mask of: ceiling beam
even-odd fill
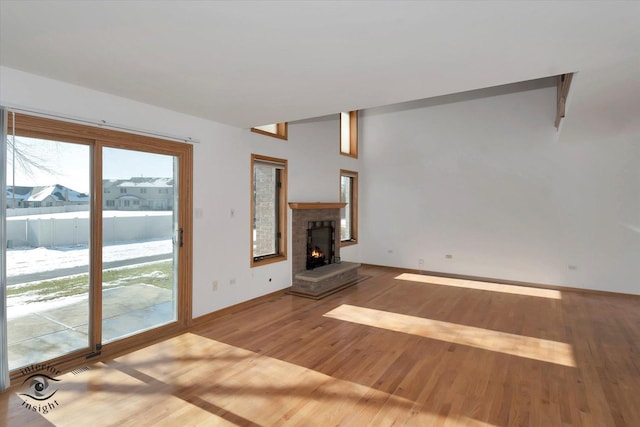
[[[561,121],[565,116],[566,103],[572,79],[574,73],[566,73],[558,76],[557,89],[557,110],[555,122],[555,126],[558,130]]]

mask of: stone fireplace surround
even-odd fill
[[[314,203],[288,203],[292,210],[292,276],[293,280],[292,287],[289,292],[296,295],[314,298],[320,298],[342,289],[358,278],[357,270],[360,264],[348,262],[335,263],[309,270],[306,269],[307,248],[307,229],[310,221],[335,221],[336,226],[335,241],[335,257],[340,258],[340,209],[346,205],[345,203],[329,203],[318,202]]]

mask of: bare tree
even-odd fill
[[[46,159],[37,154],[33,146],[26,145],[18,138],[15,139],[15,145],[14,142],[13,137],[7,137],[8,159],[12,159],[14,171],[18,167],[22,169],[28,176],[33,176],[34,169],[46,172],[54,175],[56,171],[46,165]]]
[[[43,171],[50,174],[55,174],[56,171],[46,165],[46,159],[37,154],[37,149],[30,145],[13,136],[7,136],[7,160],[12,162],[13,177],[12,178],[12,208],[16,208],[15,191],[16,183],[15,181],[16,169],[19,168],[28,176],[34,176],[34,170]]]

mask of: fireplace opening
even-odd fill
[[[311,221],[308,223],[307,236],[307,255],[306,268],[309,270],[329,264],[333,263],[335,259],[335,221]]]

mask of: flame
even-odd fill
[[[320,250],[316,248],[317,249],[312,250],[311,255],[314,258],[320,258],[324,255],[323,254]]]

